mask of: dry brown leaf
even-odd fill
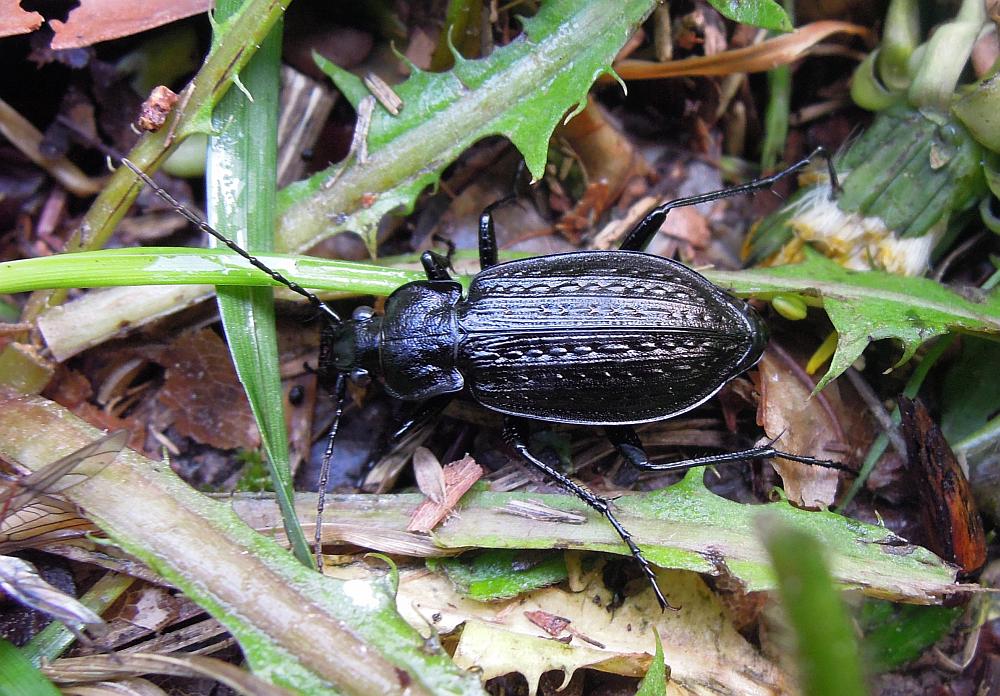
[[[553,637],[558,637],[571,624],[571,620],[540,610],[524,611],[525,617],[531,622]]]
[[[151,631],[159,631],[175,622],[179,615],[179,602],[172,594],[162,587],[152,586],[146,586],[128,595],[118,617],[133,625],[145,628]]]
[[[799,28],[795,31],[748,47],[721,52],[715,55],[690,58],[663,63],[651,61],[626,60],[614,65],[615,71],[623,80],[652,79],[686,76],[718,76],[739,73],[762,72],[793,62],[807,53],[810,48],[833,34],[843,33],[867,38],[871,35],[868,28],[847,22],[835,21],[818,21]]]
[[[425,496],[438,505],[442,505],[445,499],[446,487],[443,468],[435,455],[428,449],[424,447],[417,447],[413,455],[413,469],[418,488]]]
[[[50,24],[55,32],[50,46],[57,50],[83,47],[99,42],[131,35],[210,10],[214,3],[210,0],[148,0],[142,3],[131,0],[82,0],[79,6],[70,12],[67,21],[51,20]]]
[[[460,460],[448,464],[444,468],[445,495],[442,503],[436,503],[429,499],[420,504],[414,512],[407,527],[407,532],[429,532],[447,516],[454,508],[460,499],[484,473],[482,469],[471,456],[467,455]]]
[[[824,400],[828,403],[835,399],[839,406],[840,400],[835,396],[836,385],[832,385],[819,397],[809,398],[813,386],[796,378],[769,349],[759,364],[761,398],[758,419],[768,438],[776,438],[775,447],[788,453],[841,462],[845,460],[843,453],[826,449],[837,437],[836,412],[824,407]],[[826,507],[833,503],[839,482],[839,471],[780,459],[775,459],[774,466],[782,478],[787,496],[795,504],[813,508]]]
[[[650,588],[630,598],[612,613],[607,608],[613,594],[596,581],[581,592],[568,592],[558,587],[545,588],[504,602],[481,603],[462,596],[446,577],[423,570],[400,572],[397,606],[405,620],[426,636],[433,630],[445,635],[465,623],[454,658],[462,667],[483,669],[483,679],[518,671],[526,676],[532,692],[544,671],[563,670],[567,683],[574,671],[584,666],[620,675],[641,676],[647,669],[655,651],[653,628],[662,636],[666,664],[670,667],[672,680],[696,693],[771,694],[786,693],[789,686],[785,673],[735,631],[716,598],[696,573],[657,570],[659,585],[669,589],[671,602],[682,608],[678,611],[661,612]],[[567,643],[552,638],[552,634],[537,619],[542,616],[569,618],[564,628],[573,638]]]
[[[183,335],[168,348],[158,360],[166,367],[166,381],[159,395],[160,401],[173,412],[177,429],[182,434],[219,449],[256,448],[260,444],[259,435],[248,403],[223,340],[209,328]]]
[[[147,653],[117,653],[59,659],[43,668],[44,674],[56,683],[76,683],[97,682],[137,674],[159,674],[199,678],[210,678],[228,686],[238,693],[262,696],[288,696],[291,692],[268,683],[236,666],[218,659],[194,655],[162,655]]]
[[[45,19],[40,13],[33,11],[29,12],[20,7],[20,0],[1,0],[0,5],[0,37],[10,36],[27,33],[37,30]]]

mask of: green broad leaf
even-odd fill
[[[0,637],[0,694],[21,694],[33,696],[59,696],[60,690],[34,666],[30,662],[20,650],[4,638]]]
[[[893,338],[902,342],[903,352],[897,366],[909,360],[920,345],[932,338],[956,331],[996,337],[1000,332],[1000,293],[995,291],[982,297],[961,295],[930,279],[900,276],[876,271],[859,272],[845,269],[815,252],[807,250],[806,260],[800,264],[735,272],[705,272],[707,278],[739,295],[747,295],[766,299],[792,290],[821,303],[839,335],[837,348],[827,372],[816,386],[819,391],[848,368],[872,341]]]
[[[757,522],[777,574],[780,601],[794,638],[799,680],[803,692],[812,696],[865,696],[867,692],[861,666],[859,647],[840,595],[834,588],[830,572],[823,557],[826,548],[821,541],[803,530],[794,528],[770,516],[761,516]]]
[[[491,601],[513,597],[519,594],[560,582],[568,577],[563,553],[532,556],[516,550],[501,549],[481,553],[470,559],[462,558],[428,559],[430,569],[444,572],[458,588],[471,598],[478,601]]]
[[[778,32],[791,32],[793,28],[790,18],[781,5],[773,0],[709,0],[709,4],[721,14],[730,19],[737,22]]]
[[[864,635],[862,646],[869,668],[875,672],[882,672],[897,668],[917,658],[929,647],[946,636],[965,612],[966,607],[901,605],[879,600],[868,599],[862,606],[858,620]]]
[[[431,646],[397,614],[392,581],[340,580],[324,576],[298,563],[275,539],[256,532],[235,515],[230,505],[200,494],[178,478],[165,463],[151,461],[128,449],[98,475],[62,492],[120,547],[133,555],[217,619],[235,636],[258,676],[300,695],[396,693],[405,682],[414,693],[453,694],[483,694],[478,678],[457,668],[445,651]],[[40,397],[0,391],[0,457],[35,470],[100,437],[100,432],[60,406]]]
[[[704,471],[695,469],[676,485],[660,490],[619,496],[613,503],[621,524],[631,533],[649,561],[659,567],[714,574],[725,571],[751,591],[776,589],[776,577],[756,531],[755,520],[762,512],[770,512],[786,524],[809,533],[821,541],[837,582],[846,588],[857,588],[868,595],[913,603],[936,604],[943,595],[961,590],[955,583],[956,570],[924,548],[912,545],[888,530],[829,512],[806,511],[783,501],[761,505],[744,505],[713,494],[703,484]],[[413,509],[424,499],[421,494],[367,495],[339,495],[328,497],[328,507],[343,529],[357,530],[351,538],[369,535],[374,549],[390,553],[406,548],[406,554],[434,556],[471,548],[588,550],[630,556],[629,551],[605,518],[571,495],[550,494],[495,493],[473,490],[462,497],[460,512],[435,530],[430,547],[426,536],[405,531]],[[523,518],[507,511],[511,501],[530,501],[585,517],[587,523],[577,524]],[[238,514],[261,525],[281,527],[273,501],[242,497],[232,500]],[[301,515],[313,514],[314,494],[301,494],[295,503]]]
[[[374,232],[381,218],[392,211],[410,211],[419,192],[437,183],[442,171],[472,144],[490,135],[507,136],[523,155],[530,173],[537,179],[544,173],[550,136],[558,124],[586,103],[587,93],[596,78],[612,72],[612,60],[656,4],[650,0],[550,0],[543,3],[537,15],[523,20],[524,34],[482,60],[468,60],[456,54],[454,67],[446,73],[425,73],[411,66],[411,78],[393,88],[405,104],[397,117],[376,106],[367,136],[367,159],[362,162],[356,156],[284,191],[277,243],[280,251],[302,252],[334,233],[350,231],[360,234],[374,255]],[[359,99],[357,78],[326,63],[322,65],[350,99]]]
[[[1000,365],[1000,342],[971,337],[967,337],[962,343],[962,353],[949,367],[943,381],[941,399],[941,427],[949,443],[956,444],[987,424],[988,420],[1000,412],[1000,385],[994,379],[983,379],[983,365]]]
[[[669,677],[669,671],[666,667],[662,643],[658,632],[654,628],[656,651],[649,669],[641,681],[635,696],[666,696],[667,681]]]

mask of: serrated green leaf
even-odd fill
[[[709,4],[725,17],[737,22],[767,29],[772,31],[787,32],[793,29],[789,16],[781,6],[773,0],[709,0]]]
[[[618,518],[640,546],[648,560],[659,567],[715,574],[723,563],[729,574],[743,582],[748,592],[775,588],[775,578],[753,522],[763,510],[774,514],[786,524],[820,538],[838,583],[858,588],[869,595],[916,603],[938,603],[942,595],[955,591],[955,569],[925,549],[908,543],[888,530],[829,512],[806,511],[783,501],[761,505],[745,505],[717,496],[704,486],[704,470],[691,470],[681,482],[664,489],[617,497],[614,502]],[[496,549],[564,549],[597,551],[628,556],[629,551],[607,520],[574,496],[554,494],[495,493],[474,489],[461,498],[461,516],[454,516],[434,531],[434,543],[443,549],[491,548]],[[423,499],[421,494],[339,495],[328,498],[328,507],[342,525],[379,532],[372,539],[392,539],[383,550],[391,551],[403,535],[414,507]],[[586,524],[522,518],[508,513],[509,502],[527,500],[586,517]],[[245,497],[232,501],[239,516],[261,523],[279,525],[272,501]],[[300,495],[296,503],[299,514],[311,514],[314,495]],[[426,542],[426,537],[416,535],[406,545],[411,551]]]
[[[280,218],[277,244],[281,251],[302,252],[329,235],[348,230],[360,234],[374,252],[374,230],[385,213],[411,210],[416,197],[425,187],[436,184],[443,169],[475,142],[491,135],[506,135],[521,152],[534,178],[543,175],[550,135],[567,113],[585,103],[588,89],[600,75],[612,72],[611,61],[656,3],[649,0],[604,0],[582,3],[571,0],[551,0],[543,4],[536,17],[523,20],[524,34],[483,60],[467,60],[457,56],[454,68],[444,73],[413,72],[409,80],[393,88],[405,104],[397,117],[377,106],[367,136],[368,159],[362,163],[355,158],[320,173],[291,190],[297,195],[310,194],[289,203],[289,194],[282,199],[287,206]]]
[[[709,279],[739,294],[766,298],[795,288],[798,293],[818,297],[840,336],[829,370],[817,384],[818,391],[846,370],[872,341],[893,338],[903,343],[903,353],[896,366],[910,359],[920,345],[930,339],[955,330],[994,336],[1000,335],[1000,293],[994,292],[981,298],[965,297],[930,279],[900,276],[876,271],[853,271],[845,269],[815,252],[808,251],[804,262],[799,264],[740,272],[710,272],[705,274]]]

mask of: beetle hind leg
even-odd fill
[[[829,152],[824,147],[818,147],[808,156],[773,175],[728,188],[689,197],[676,199],[655,207],[627,234],[620,247],[621,250],[640,251],[645,249],[665,220],[670,210],[705,203],[770,187],[783,178],[806,167],[816,156],[826,159],[833,195],[839,194],[840,186]]]
[[[628,531],[623,526],[612,511],[610,502],[604,498],[597,495],[581,484],[574,481],[558,470],[541,461],[531,453],[526,442],[523,420],[509,416],[504,419],[504,438],[529,464],[579,498],[606,518],[630,550],[631,554],[652,586],[661,609],[674,609],[663,595],[657,584],[655,575],[650,565]]]
[[[609,439],[622,456],[632,465],[641,470],[648,471],[671,471],[682,472],[697,467],[738,462],[750,459],[767,459],[782,458],[798,462],[852,473],[856,473],[853,469],[838,462],[784,452],[776,449],[770,444],[735,452],[717,454],[671,462],[650,462],[634,429],[630,426],[609,426],[605,428]]]

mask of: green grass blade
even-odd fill
[[[240,76],[246,92],[232,89],[223,97],[212,117],[218,134],[209,140],[208,184],[210,220],[220,232],[250,251],[269,251],[272,247],[275,207],[276,151],[282,25],[279,20]],[[230,286],[217,288],[220,313],[237,372],[246,392],[260,431],[278,501],[284,514],[285,530],[297,559],[307,566],[312,566],[312,558],[293,506],[293,490],[286,433],[272,289]],[[217,5],[216,14],[224,19],[237,11],[241,3],[237,0],[223,0]]]
[[[761,516],[759,524],[778,579],[779,593],[786,616],[796,639],[801,691],[812,696],[863,696],[867,693],[862,672],[858,645],[839,595],[834,589],[831,576],[816,538],[801,530],[790,527],[773,517]]]
[[[27,696],[59,696],[60,692],[24,655],[21,651],[5,639],[0,638],[0,694],[23,694]]]

